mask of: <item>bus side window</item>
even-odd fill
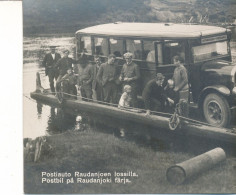
[[[143,53],[144,59],[145,60],[149,62],[155,62],[155,50],[153,41],[143,41],[143,45],[144,49]]]
[[[198,62],[204,60],[210,59],[221,55],[226,55],[228,52],[229,54],[227,42],[225,40],[224,42],[220,42],[212,43],[209,44],[196,46],[192,48],[193,58],[194,58],[194,62]]]
[[[178,56],[180,56],[183,60],[183,64],[185,61],[185,47],[183,42],[171,42],[167,40],[169,42],[165,42],[164,45],[164,51],[163,49],[164,55],[164,64],[173,64],[173,57],[177,55]]]
[[[95,54],[98,55],[104,56],[108,56],[108,46],[107,39],[105,38],[100,38],[96,37],[94,38],[95,50]]]
[[[84,51],[85,53],[90,55],[92,54],[91,41],[91,37],[87,36],[83,36],[81,37],[80,46],[80,52]]]
[[[126,52],[129,52],[133,54],[133,59],[137,59],[142,60],[142,45],[141,40],[126,40]]]
[[[119,39],[115,39],[111,38],[110,40],[109,38],[110,49],[110,53],[115,55],[117,57],[122,57],[123,55],[123,40]]]

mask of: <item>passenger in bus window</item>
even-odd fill
[[[92,100],[92,90],[93,72],[93,66],[90,64],[89,63],[86,55],[83,55],[83,60],[80,60],[80,63],[78,65],[78,83],[77,83],[79,87],[80,92],[83,100],[88,100],[88,101]]]
[[[157,73],[156,78],[152,80],[149,81],[144,88],[142,96],[144,101],[146,112],[146,116],[150,115],[150,111],[163,111],[165,102],[166,100],[166,96],[164,92],[164,87],[162,86],[165,78],[161,73]]]
[[[95,63],[93,67],[93,80],[92,84],[93,98],[94,100],[103,101],[103,91],[102,86],[100,82],[98,82],[97,78],[97,74],[101,66],[101,60],[99,56],[94,56],[94,59]]]
[[[142,47],[141,40],[131,40],[127,39],[126,42],[126,49],[127,51],[125,53],[129,52],[133,54],[133,59],[137,59],[142,60]]]
[[[132,99],[131,103],[132,107],[137,107],[137,97],[138,85],[138,81],[140,78],[140,71],[138,65],[132,61],[132,57],[133,57],[132,53],[128,53],[130,52],[126,53],[125,52],[124,56],[126,63],[123,65],[119,79],[122,82],[123,86],[128,85],[130,85],[132,89],[131,94]]]
[[[154,42],[152,41],[148,41],[144,40],[143,43],[143,59],[144,59],[149,62],[155,62],[155,53]]]
[[[99,81],[103,88],[104,101],[110,103],[117,104],[117,94],[118,90],[117,81],[119,76],[118,69],[118,68],[115,63],[116,57],[114,54],[110,54],[106,63],[103,63],[99,69],[97,76],[98,81]]]
[[[151,62],[155,62],[155,50],[153,50],[149,52],[147,56],[146,61]]]

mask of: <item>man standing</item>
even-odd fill
[[[84,55],[81,61],[77,67],[78,69],[78,86],[79,86],[82,98],[87,98],[87,100],[92,100],[92,90],[93,72],[93,67],[90,63],[89,65],[88,62],[86,55]]]
[[[50,46],[50,48],[51,52],[45,55],[44,59],[43,60],[42,64],[45,68],[45,73],[49,78],[49,80],[51,92],[55,92],[54,82],[54,78],[56,81],[58,77],[58,71],[56,67],[56,64],[59,59],[61,59],[61,55],[58,53],[56,53],[56,49],[55,51],[56,46]]]
[[[179,93],[179,99],[183,99],[187,101],[188,103],[189,94],[188,90],[189,90],[188,80],[188,76],[186,68],[183,66],[181,57],[177,56],[174,56],[173,58],[173,62],[176,66],[175,71],[174,69],[173,79],[175,87],[174,86],[174,91]]]
[[[95,56],[94,58],[95,62],[95,64],[93,68],[93,79],[92,86],[93,96],[94,100],[103,101],[103,91],[102,86],[100,82],[98,82],[97,78],[97,74],[99,70],[101,65],[101,61],[99,56]]]
[[[131,102],[131,106],[133,107],[137,107],[137,101],[138,85],[138,81],[140,78],[140,71],[138,65],[133,62],[132,60],[133,54],[128,52],[129,53],[125,53],[124,56],[126,62],[123,66],[122,70],[121,71],[121,76],[120,74],[119,80],[122,81],[123,86],[127,85],[131,86],[131,98],[132,98]]]
[[[101,84],[103,88],[104,101],[107,102],[115,104],[117,103],[117,92],[118,90],[117,85],[116,83],[119,76],[117,67],[115,64],[115,60],[116,58],[114,54],[110,54],[108,57],[108,61],[106,63],[102,64],[98,72],[97,77],[98,80]]]
[[[146,111],[147,109],[146,115],[150,115],[150,110],[157,111],[162,111],[164,106],[164,104],[167,99],[165,95],[164,94],[164,87],[162,86],[165,77],[160,73],[157,73],[157,75],[155,79],[149,81],[146,85],[143,91],[142,97],[143,97]]]
[[[77,64],[79,61],[73,59],[67,56],[69,56],[69,50],[66,50],[62,53],[64,54],[63,58],[60,59],[56,64],[56,69],[57,67],[59,71],[59,75],[57,79],[56,89],[58,92],[59,88],[59,84],[62,78],[66,73],[67,75],[67,71],[70,67],[72,70],[72,64]]]
[[[179,56],[174,56],[173,59],[173,63],[176,64],[176,67],[174,71],[173,77],[174,85],[175,85],[174,90],[178,95],[179,96],[179,100],[182,100],[180,101],[185,103],[182,103],[186,105],[186,107],[184,112],[186,117],[187,116],[188,116],[189,109],[188,105],[189,97],[189,93],[188,76],[187,71],[185,67],[183,66],[182,61],[183,61],[181,57]]]

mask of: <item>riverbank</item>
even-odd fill
[[[46,153],[35,163],[26,161],[24,165],[25,183],[25,193],[114,193],[206,193],[231,193],[236,191],[235,182],[236,158],[230,158],[218,166],[204,173],[182,185],[178,186],[174,186],[168,183],[166,179],[166,171],[169,166],[186,160],[193,157],[191,154],[156,151],[149,148],[139,146],[134,143],[125,141],[114,136],[114,135],[97,132],[89,129],[85,131],[68,131],[62,134],[50,136],[46,138],[46,142],[51,148],[50,152]],[[51,177],[51,173],[66,173],[70,173],[71,177],[64,177],[63,183],[51,183],[55,177]],[[91,180],[93,174],[97,173],[107,179],[107,181]],[[73,178],[74,183],[65,184],[68,178]],[[78,172],[87,174],[86,177],[79,176]],[[46,175],[42,176],[42,172],[50,173]],[[77,178],[90,179],[90,180],[82,180]],[[127,175],[121,177],[122,173]],[[96,182],[94,183],[83,183],[85,182]],[[123,180],[115,179],[118,177]],[[42,178],[45,179],[42,184]]]

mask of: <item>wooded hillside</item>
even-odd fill
[[[235,10],[236,8],[236,0],[180,0],[176,1],[172,0],[46,0],[23,0],[24,35],[30,34],[59,33],[73,33],[78,29],[93,25],[118,21],[129,22],[172,22],[211,23],[234,23],[236,16]]]

